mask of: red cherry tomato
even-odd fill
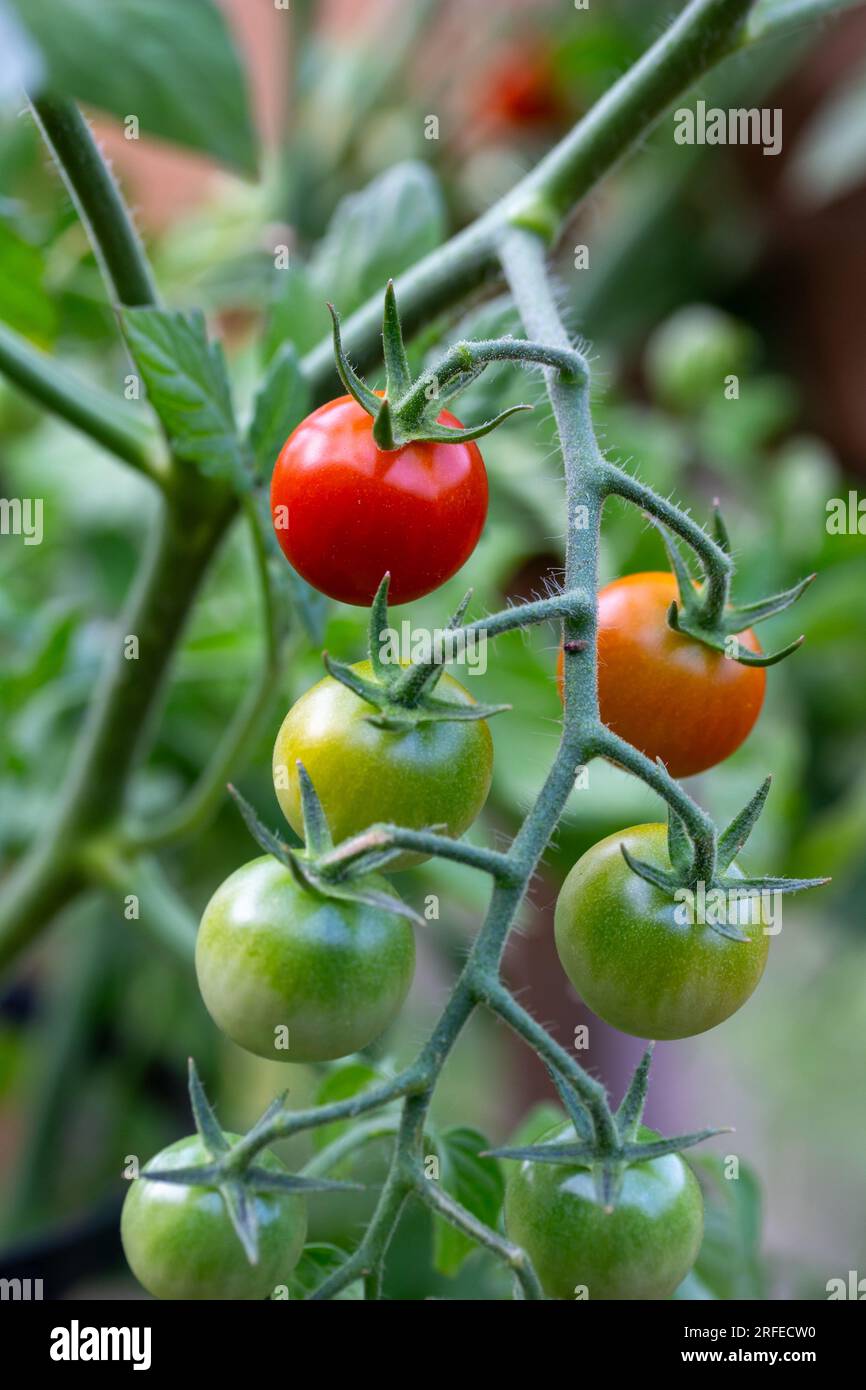
[[[621,577],[602,589],[598,596],[598,676],[601,719],[609,728],[653,759],[660,757],[673,777],[691,776],[718,764],[738,748],[754,726],[762,707],[766,680],[764,668],[745,666],[696,640],[674,632],[666,623],[670,603],[678,598],[677,581],[671,572],[647,572]],[[751,628],[739,634],[740,644],[757,653],[761,650]],[[564,656],[559,653],[560,691]]]
[[[386,571],[391,573],[389,600],[397,605],[420,597],[439,587],[465,563],[478,541],[486,517],[488,494],[486,470],[475,443],[412,443],[391,451],[380,451],[372,436],[372,417],[347,394],[328,403],[304,419],[290,435],[276,462],[271,485],[272,516],[279,543],[291,565],[315,588],[335,599],[362,607],[370,604]],[[454,428],[462,427],[454,416],[443,410],[438,422]]]

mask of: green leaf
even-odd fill
[[[726,1160],[715,1154],[690,1155],[689,1161],[700,1181],[705,1201],[705,1221],[703,1242],[693,1272],[713,1297],[726,1300],[746,1299],[753,1300],[767,1298],[767,1279],[760,1253],[761,1223],[761,1195],[759,1182],[752,1169],[740,1159],[737,1177],[726,1177]]]
[[[315,1104],[319,1106],[328,1105],[349,1099],[369,1089],[383,1080],[382,1074],[363,1060],[349,1059],[333,1068],[324,1079],[315,1097]],[[311,1131],[313,1147],[318,1151],[328,1146],[354,1123],[351,1119],[317,1127]]]
[[[238,440],[227,374],[220,344],[208,342],[203,315],[196,309],[187,314],[150,308],[135,308],[122,311],[122,322],[130,349],[144,380],[151,403],[162,422],[174,452],[181,459],[195,464],[203,473],[229,480],[240,490],[247,486],[242,451]]]
[[[445,1132],[440,1139],[440,1181],[444,1189],[472,1214],[489,1226],[496,1227],[504,1195],[504,1179],[496,1158],[480,1156],[491,1148],[490,1143],[479,1131],[466,1127],[456,1127]],[[476,1246],[470,1238],[440,1217],[435,1217],[434,1264],[437,1272],[453,1278]]]
[[[372,294],[383,290],[388,280],[434,249],[443,240],[446,228],[444,204],[437,180],[429,168],[420,162],[410,161],[395,165],[372,181],[366,188],[341,200],[310,267],[314,281],[345,316]]]
[[[257,176],[257,153],[245,79],[236,46],[214,0],[65,0],[11,0],[16,12],[41,52],[46,68],[46,87],[123,119],[136,116],[142,132],[203,152],[251,177]]]
[[[327,1243],[311,1243],[305,1247],[298,1263],[291,1275],[288,1285],[291,1300],[303,1300],[323,1283],[325,1279],[339,1268],[347,1259],[347,1253],[338,1247]],[[362,1280],[356,1280],[335,1296],[340,1300],[363,1300],[364,1296]]]
[[[297,349],[290,343],[285,343],[273,358],[255,398],[252,419],[249,430],[248,443],[257,479],[269,481],[276,459],[288,436],[308,411],[309,403],[309,391],[308,384],[300,369]]]
[[[0,262],[4,271],[0,281],[0,319],[41,347],[48,347],[54,339],[56,328],[56,316],[54,302],[46,292],[43,283],[45,268],[43,251],[20,236],[5,220],[0,220]]]
[[[285,343],[291,343],[301,355],[317,345],[331,330],[326,301],[328,296],[314,284],[307,269],[300,265],[290,267],[275,273],[274,292],[264,336],[263,349],[265,360],[269,361]]]

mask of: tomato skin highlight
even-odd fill
[[[486,800],[492,779],[493,745],[489,728],[484,720],[431,722],[407,731],[381,730],[367,721],[376,710],[330,675],[308,690],[290,709],[278,733],[273,756],[275,792],[287,821],[301,835],[303,828],[297,761],[302,761],[318,793],[335,843],[381,821],[414,829],[440,826],[440,832],[458,838],[478,816]],[[464,687],[446,673],[436,685],[436,695],[459,704],[475,703]],[[422,862],[424,856],[408,853],[389,863],[388,871]],[[352,669],[369,679],[373,671],[369,662],[358,662]]]
[[[696,1260],[703,1235],[703,1199],[694,1173],[677,1153],[631,1165],[625,1173],[621,1192],[613,1211],[607,1213],[597,1200],[590,1168],[579,1164],[515,1163],[506,1183],[505,1220],[507,1235],[527,1252],[547,1296],[554,1299],[575,1299],[577,1288],[586,1287],[590,1301],[669,1299]],[[542,1141],[577,1142],[573,1127],[567,1125],[549,1132]],[[640,1138],[660,1137],[642,1128]]]
[[[130,1183],[121,1214],[121,1237],[125,1255],[135,1277],[155,1298],[167,1300],[259,1300],[268,1298],[276,1285],[284,1282],[299,1259],[306,1236],[306,1209],[303,1199],[295,1193],[260,1192],[254,1195],[258,1221],[259,1261],[251,1266],[233,1227],[220,1192],[213,1189],[139,1179]],[[156,1155],[149,1166],[163,1170],[203,1165],[211,1161],[198,1135],[179,1140]],[[257,1154],[256,1165],[284,1175],[288,1170],[275,1155],[266,1150]],[[226,1135],[231,1142],[240,1136]]]
[[[676,921],[677,901],[636,874],[627,865],[619,848],[624,843],[633,857],[668,871],[667,826],[652,823],[623,830],[601,840],[579,859],[566,878],[558,898],[555,915],[555,940],[562,967],[580,997],[599,1017],[621,1031],[646,1039],[669,1040],[695,1035],[717,1026],[739,1009],[756,989],[765,968],[770,942],[763,923],[751,924],[749,903],[744,901],[731,922],[750,939],[743,943],[725,937],[709,925]],[[736,877],[739,871],[733,866],[728,875]]]
[[[303,888],[280,862],[265,855],[236,870],[217,890],[204,911],[196,945],[196,970],[204,1003],[219,1028],[242,1048],[273,1061],[300,1062],[329,1060],[356,1052],[377,1038],[397,1015],[407,995],[414,974],[415,946],[412,927],[405,918],[367,905],[325,898]],[[371,874],[360,882],[381,891],[392,891],[384,880]],[[288,1029],[288,1048],[277,1046],[281,1029]]]
[[[674,575],[666,572],[647,572],[625,576],[604,587],[598,594],[598,686],[601,719],[610,729],[651,758],[661,758],[671,776],[679,778],[700,773],[724,760],[744,742],[761,712],[767,677],[763,667],[746,667],[696,640],[675,632],[667,625],[667,612],[679,593]],[[761,651],[752,629],[739,633],[740,643],[753,652]],[[563,654],[560,650],[558,672],[562,693]]]
[[[277,539],[291,566],[319,591],[348,604],[369,607],[385,573],[390,572],[389,600],[393,605],[411,601],[435,590],[460,569],[474,550],[486,518],[488,499],[487,474],[476,443],[414,442],[392,451],[379,450],[372,436],[372,417],[348,394],[327,403],[304,419],[288,438],[276,461],[271,484],[271,508]],[[438,422],[454,428],[462,427],[456,417],[443,410]]]

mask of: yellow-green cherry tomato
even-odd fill
[[[576,991],[593,1012],[617,1029],[642,1038],[662,1040],[693,1036],[716,1026],[737,1011],[756,989],[765,968],[769,945],[763,913],[747,895],[730,907],[707,894],[704,909],[690,914],[687,904],[643,879],[629,868],[619,848],[624,843],[634,858],[669,872],[666,826],[649,823],[620,831],[598,842],[577,861],[564,882],[555,909],[555,939],[561,963]],[[721,934],[706,920],[714,911],[749,940],[737,941]],[[740,871],[733,865],[727,875],[737,877]]]
[[[133,1180],[124,1202],[121,1219],[121,1237],[126,1258],[134,1275],[149,1293],[162,1300],[260,1300],[268,1298],[276,1286],[286,1282],[300,1255],[306,1236],[306,1211],[303,1199],[295,1193],[267,1192],[253,1194],[258,1228],[258,1263],[250,1264],[232,1224],[222,1196],[217,1189],[141,1179]],[[156,1155],[147,1166],[155,1170],[177,1170],[211,1162],[200,1138],[196,1135],[179,1140]],[[256,1157],[256,1165],[282,1175],[288,1171],[276,1156],[265,1150]],[[239,1136],[226,1135],[231,1142]]]
[[[304,765],[321,800],[334,841],[340,841],[379,821],[414,829],[438,826],[441,832],[457,838],[473,823],[486,801],[492,776],[493,748],[489,728],[484,720],[430,721],[405,731],[384,730],[368,722],[375,709],[330,675],[308,690],[289,711],[277,735],[273,756],[274,784],[279,803],[290,825],[301,835],[303,828],[297,761]],[[475,704],[472,696],[455,680],[445,673],[436,685],[436,697],[462,705]],[[389,870],[421,862],[422,856],[408,853],[389,863]],[[370,662],[361,662],[351,668],[369,680],[372,673]]]
[[[523,1161],[513,1165],[506,1184],[505,1219],[507,1234],[528,1253],[545,1293],[553,1299],[626,1300],[656,1300],[669,1298],[693,1265],[701,1244],[703,1229],[703,1198],[693,1172],[677,1153],[630,1165],[624,1175],[621,1192],[612,1211],[605,1210],[597,1198],[591,1169],[583,1165]],[[540,1142],[578,1143],[571,1125],[548,1132]],[[653,1132],[641,1129],[640,1138],[658,1138]]]
[[[307,1062],[339,1058],[367,1046],[393,1021],[405,1000],[414,974],[415,946],[412,925],[403,917],[375,906],[323,896],[300,885],[287,868],[268,855],[240,867],[216,891],[203,913],[196,944],[196,967],[202,998],[215,1023],[238,1045],[260,1056],[284,1062]],[[357,880],[355,885],[393,894],[385,880],[373,875]]]

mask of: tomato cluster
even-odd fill
[[[397,1017],[412,983],[415,961],[413,930],[386,880],[361,868],[344,882],[323,872],[318,851],[382,823],[461,836],[485,804],[492,776],[492,740],[484,717],[465,717],[474,700],[456,680],[439,674],[434,713],[396,707],[399,683],[386,684],[381,708],[374,703],[382,669],[365,661],[328,675],[298,699],[279,727],[273,753],[273,787],[287,822],[303,837],[315,796],[316,842],[281,859],[270,852],[235,871],[216,889],[201,918],[195,965],[203,1001],[220,1030],[241,1048],[274,1061],[309,1062],[343,1057],[372,1044]],[[478,540],[486,515],[488,481],[475,443],[432,440],[384,450],[374,440],[372,417],[347,395],[307,416],[287,440],[274,469],[271,496],[276,536],[293,567],[323,593],[352,604],[370,604],[390,571],[390,596],[399,603],[429,593],[461,567]],[[556,944],[565,973],[588,1005],[609,1024],[642,1037],[681,1038],[715,1026],[739,1008],[757,986],[767,957],[767,934],[744,918],[739,939],[681,920],[669,891],[636,872],[622,850],[653,870],[671,870],[667,828],[644,824],[611,836],[585,853],[566,878],[556,908]],[[505,1215],[508,1234],[527,1250],[549,1297],[668,1298],[695,1260],[702,1233],[702,1204],[695,1177],[677,1153],[629,1164],[614,1211],[600,1204],[590,1165],[522,1161],[508,1180]],[[599,594],[598,669],[600,715],[610,729],[679,776],[713,766],[740,745],[757,719],[764,693],[764,670],[739,664],[668,625],[668,610],[677,593],[674,575],[652,573],[618,579]],[[129,1264],[148,1291],[163,1298],[263,1298],[293,1269],[305,1237],[305,1208],[295,1191],[266,1188],[254,1196],[259,1233],[258,1263],[244,1260],[221,1189],[145,1178],[132,1184],[123,1210],[122,1237]],[[189,1169],[209,1162],[202,1140],[190,1137],[157,1155],[156,1169]],[[397,870],[421,861],[421,855],[403,852],[386,866]],[[257,1161],[270,1173],[284,1171],[267,1153]],[[739,637],[746,649],[760,651],[748,630]],[[460,428],[445,412],[439,423]],[[577,1138],[570,1128],[553,1137]]]

